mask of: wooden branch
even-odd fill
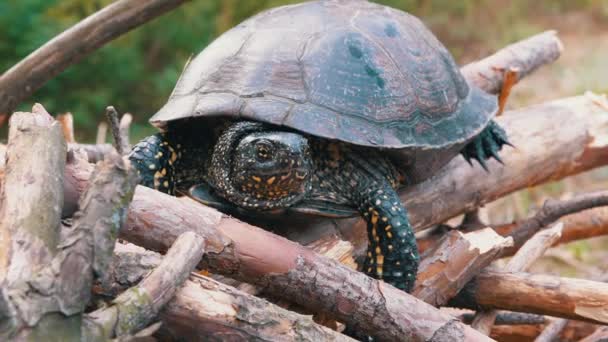
[[[85,336],[95,336],[102,338],[93,331],[81,327],[81,315],[89,301],[90,291],[94,275],[100,276],[102,280],[107,271],[118,231],[125,219],[126,211],[137,180],[136,173],[126,167],[121,157],[114,154],[98,165],[92,176],[88,187],[81,199],[80,211],[75,214],[73,227],[62,229],[60,242],[54,247],[58,250],[53,258],[34,274],[23,273],[18,282],[4,284],[0,292],[5,295],[4,300],[12,310],[11,326],[4,325],[0,331],[1,340],[19,340],[36,339],[36,336],[46,336],[54,340],[81,340]],[[30,260],[17,260],[17,263],[29,264]],[[26,248],[32,245],[19,240]],[[60,160],[65,161],[65,155],[60,155]]]
[[[436,247],[426,253],[428,254],[422,257],[415,289],[412,294],[418,298],[434,306],[441,306],[454,296],[483,268],[491,263],[503,248],[512,245],[512,239],[506,239],[499,236],[490,227],[479,231],[466,234],[456,231],[449,232]]]
[[[411,222],[417,231],[445,221],[452,217],[474,209],[514,191],[559,179],[608,164],[608,140],[603,137],[608,129],[607,103],[599,101],[594,97],[586,95],[563,99],[509,112],[497,120],[507,131],[516,148],[507,148],[500,152],[506,166],[502,166],[494,161],[489,162],[490,174],[486,173],[480,166],[471,167],[460,157],[455,158],[438,175],[423,183],[406,189],[399,194],[409,212]],[[315,222],[280,222],[276,227],[287,226],[286,235],[293,239],[303,238],[302,231],[306,231],[306,240],[313,240],[329,235],[339,236],[352,242],[358,256],[365,252],[367,240],[366,224],[359,218],[340,220],[323,220]]]
[[[539,258],[540,258],[549,247],[558,240],[561,235],[563,224],[559,223],[551,228],[537,233],[523,245],[511,260],[507,264],[504,269],[507,272],[520,272],[525,271]],[[471,326],[486,335],[489,335],[497,315],[497,310],[488,310],[479,312],[474,319]]]
[[[603,326],[605,327],[600,327],[594,332],[590,335],[580,340],[579,342],[602,342],[607,340],[608,338],[608,327]]]
[[[124,113],[126,114],[123,114],[120,120],[119,126],[120,136],[122,137],[124,144],[124,148],[127,154],[131,149],[130,140],[130,126],[133,120],[133,116],[129,113]]]
[[[315,323],[310,317],[291,312],[264,300],[245,293],[234,288],[197,274],[192,274],[161,312],[162,327],[158,334],[162,340],[196,340],[203,336],[212,340],[224,340],[229,338],[233,340],[273,340],[290,341],[297,340],[320,341],[351,341],[351,339],[339,333]],[[160,263],[162,257],[158,254],[133,245],[117,244],[113,271],[114,279],[113,286],[102,294],[112,296],[123,289],[136,283],[151,269]]]
[[[491,337],[498,341],[505,342],[531,342],[540,335],[542,331],[546,328],[547,324],[533,324],[511,325],[495,325],[492,330]],[[573,342],[578,341],[582,338],[592,333],[598,326],[587,322],[569,320],[566,326],[555,340],[555,341],[566,342]]]
[[[533,235],[545,226],[555,221],[561,217],[570,214],[595,207],[604,206],[608,206],[608,191],[599,191],[595,192],[579,195],[567,200],[547,200],[539,211],[532,217],[521,222],[509,235],[514,239],[515,245],[514,249],[521,245]],[[513,252],[506,250],[503,255],[507,255]]]
[[[495,325],[526,325],[543,324],[547,323],[547,319],[542,315],[527,313],[514,312],[508,311],[499,311],[495,321]],[[459,316],[458,317],[463,323],[471,325],[476,313],[466,313]]]
[[[102,144],[106,144],[107,133],[107,129],[108,129],[107,123],[102,121],[98,125],[98,127],[96,137],[96,144],[98,145]]]
[[[128,131],[121,128],[121,124],[119,120],[117,112],[113,106],[108,106],[106,109],[106,116],[109,123],[114,141],[114,146],[120,155],[124,155],[128,153],[130,149],[128,139]],[[128,124],[126,124],[126,125],[128,129]]]
[[[127,290],[112,301],[112,305],[95,311],[87,316],[87,320],[104,331],[104,336],[111,338],[128,335],[132,335],[144,328],[154,321],[160,311],[173,297],[176,291],[180,288],[191,272],[199,262],[204,252],[204,239],[192,232],[185,232],[177,238],[159,265],[138,285]]]
[[[0,284],[4,279],[10,286],[28,278],[45,266],[56,253],[59,236],[60,221],[63,201],[63,184],[66,148],[61,127],[46,111],[40,104],[34,104],[32,113],[18,112],[10,119],[9,140],[6,156],[6,167],[4,183],[2,187],[0,222]]]
[[[608,315],[605,309],[608,304],[608,284],[602,282],[537,274],[500,272],[492,270],[484,270],[471,282],[451,301],[450,305],[478,310],[483,309],[499,309],[523,312],[527,312],[604,324],[608,323]]]
[[[71,150],[81,150],[85,152],[87,156],[88,162],[95,163],[99,161],[104,159],[104,157],[116,149],[110,144],[69,144],[68,147]]]
[[[426,340],[437,334],[452,333],[467,337],[484,339],[477,332],[456,322],[433,307],[389,285],[372,279],[359,272],[350,269],[332,260],[320,256],[297,244],[266,231],[238,221],[187,198],[176,198],[139,186],[131,206],[127,227],[121,231],[122,238],[147,248],[159,251],[165,250],[178,233],[185,231],[194,231],[206,239],[208,252],[203,259],[204,266],[215,272],[254,284],[279,297],[296,303],[310,310],[325,312],[363,332],[384,340]]]
[[[499,93],[502,88],[502,83],[504,80],[504,72],[512,68],[517,68],[518,79],[523,78],[544,64],[549,64],[557,60],[563,50],[563,46],[555,31],[547,31],[510,45],[502,49],[492,56],[477,62],[469,64],[461,69],[466,79],[490,93]]]
[[[0,116],[10,114],[20,102],[29,97],[32,93],[69,66],[75,63],[113,39],[183,4],[187,0],[119,0],[91,15],[46,43],[0,76]]]
[[[608,235],[608,206],[589,209],[558,218],[564,225],[560,239],[555,242],[553,246],[566,243],[573,241],[586,239],[606,235]],[[499,225],[492,228],[499,234],[506,237],[513,233],[514,230],[522,224],[522,221]],[[432,235],[423,237],[417,240],[419,249],[422,253],[433,246],[437,244],[438,235]],[[503,256],[510,256],[516,251],[518,247],[506,249]]]
[[[547,326],[542,332],[535,340],[535,342],[551,342],[559,339],[559,336],[568,323],[569,320],[565,319],[556,319]]]

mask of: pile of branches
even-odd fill
[[[410,341],[563,340],[597,340],[608,333],[601,325],[608,324],[608,285],[599,273],[597,279],[576,279],[525,272],[546,249],[557,244],[608,234],[608,191],[580,194],[567,200],[549,200],[533,217],[505,225],[490,226],[476,218],[475,209],[517,190],[573,175],[608,164],[608,101],[592,93],[507,112],[497,119],[516,147],[502,153],[506,167],[492,161],[489,174],[457,157],[434,178],[400,193],[416,230],[435,229],[417,239],[422,257],[416,288],[411,295],[357,271],[355,262],[366,249],[365,223],[359,218],[340,220],[321,219],[306,222],[278,221],[267,227],[255,227],[187,198],[177,198],[137,185],[137,176],[123,155],[128,149],[128,115],[121,126],[114,110],[108,111],[116,146],[76,144],[69,114],[55,121],[40,104],[30,111],[11,114],[8,145],[0,149],[5,154],[0,197],[0,339],[102,340],[152,336],[165,340],[352,340],[342,333],[345,326],[383,341]],[[462,68],[463,74],[472,83],[504,100],[513,84],[542,65],[557,60],[563,48],[554,32],[547,32],[511,45],[491,56]],[[462,226],[446,229],[445,221],[466,212]],[[493,260],[513,256],[503,269],[489,267]],[[466,315],[440,307],[468,308]]]

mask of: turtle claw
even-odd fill
[[[502,160],[496,151],[491,151],[491,155],[493,159],[494,159],[502,165],[505,165],[504,161]]]
[[[502,148],[503,145],[513,146],[507,139],[506,132],[493,121],[476,137],[466,146],[461,153],[466,161],[472,166],[471,160],[475,159],[486,172],[490,172],[486,161],[491,158],[504,165],[503,161],[500,157],[498,153]]]

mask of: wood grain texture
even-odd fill
[[[523,312],[527,312],[604,324],[608,323],[608,285],[602,282],[520,272],[516,273],[503,272],[492,270],[484,270],[449,304],[474,309],[499,309]]]
[[[552,227],[537,233],[524,243],[517,253],[512,257],[504,268],[504,271],[511,272],[519,272],[526,271],[539,258],[543,255],[546,250],[560,238],[563,227],[563,223],[557,223]],[[477,313],[472,322],[471,326],[486,335],[489,335],[497,315],[498,310],[485,310]]]
[[[551,63],[558,59],[563,50],[563,46],[557,35],[556,31],[546,31],[510,45],[502,49],[490,57],[484,59],[477,62],[471,63],[461,69],[465,78],[487,92],[497,94],[501,91],[505,71],[512,69],[517,69],[517,80],[521,79],[534,71],[540,66]]]
[[[424,255],[420,264],[416,286],[412,294],[418,298],[434,306],[441,306],[454,296],[482,269],[490,264],[496,257],[502,249],[512,245],[512,238],[502,238],[489,227],[475,232],[464,234],[455,230],[449,233],[431,250]]]
[[[61,127],[46,111],[41,105],[35,104],[32,113],[18,112],[10,119],[9,138],[6,155],[6,166],[1,198],[2,207],[0,227],[0,280],[5,279],[9,285],[28,278],[49,262],[56,252],[59,236],[60,220],[63,203],[63,185],[66,147]]]
[[[193,273],[176,292],[174,297],[161,312],[160,317],[163,323],[158,336],[163,340],[199,340],[201,335],[210,341],[239,340],[298,341],[304,340],[313,341],[354,341],[344,335],[315,323],[310,316],[305,316],[289,311],[269,302],[204,276]],[[133,245],[117,244],[113,270],[114,280],[111,287],[102,294],[112,296],[135,284],[162,261],[162,255]]]

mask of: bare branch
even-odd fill
[[[568,319],[556,319],[547,326],[543,331],[535,340],[535,342],[550,342],[554,341],[559,340],[559,336],[568,323]]]
[[[337,332],[315,323],[310,316],[305,316],[288,311],[267,301],[245,293],[234,288],[197,274],[192,274],[162,311],[160,317],[164,325],[159,333],[161,337],[166,335],[195,340],[200,336],[204,336],[208,339],[222,340],[229,336],[233,339],[243,340],[290,341],[298,340],[321,341],[351,341],[351,339]],[[163,257],[158,254],[133,245],[117,244],[113,272],[114,277],[113,286],[104,295],[112,296],[117,292],[135,284],[151,269],[158,265]]]
[[[155,319],[162,308],[174,295],[177,290],[185,281],[194,267],[198,264],[204,253],[204,239],[193,232],[185,232],[177,238],[165,257],[149,276],[144,279],[140,284],[126,291],[112,301],[112,305],[106,308],[100,309],[88,315],[88,320],[92,324],[103,328],[106,336],[111,338],[134,334],[148,325]]]
[[[511,260],[510,259],[504,270],[508,272],[519,272],[526,271],[537,259],[541,257],[548,248],[560,238],[563,227],[563,223],[558,223],[551,228],[537,233],[523,245]],[[480,311],[473,320],[471,326],[484,334],[489,335],[498,312],[497,310]]]
[[[519,80],[536,70],[540,66],[554,62],[561,54],[563,50],[563,46],[555,31],[547,31],[510,45],[502,49],[495,54],[480,61],[466,65],[461,71],[467,79],[486,91],[492,93],[499,93],[502,88],[502,84],[504,80],[504,72],[512,68],[516,68]]]
[[[523,312],[527,312],[604,324],[608,323],[608,316],[605,309],[608,305],[608,284],[602,282],[537,274],[532,274],[520,272],[516,273],[503,272],[485,269],[471,282],[451,301],[450,305],[478,310],[483,309],[498,309]]]
[[[32,93],[69,66],[75,63],[113,39],[177,7],[187,0],[119,0],[91,15],[46,43],[0,76],[0,116],[10,114],[20,102],[29,97]]]

